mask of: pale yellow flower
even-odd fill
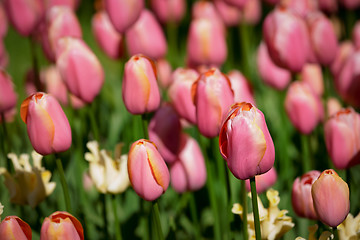
[[[349,213],[347,217],[344,221],[343,223],[342,223],[337,227],[340,240],[355,240],[360,239],[360,213],[354,218],[352,214]]]
[[[44,169],[41,165],[41,161],[43,156],[33,151],[32,154],[33,166],[31,166],[29,159],[30,158],[28,154],[22,154],[18,157],[13,153],[8,153],[8,158],[12,161],[15,171],[15,175],[12,176],[5,168],[0,168],[0,175],[4,175],[5,179],[5,184],[9,191],[10,195],[10,202],[23,205],[27,204],[34,208],[36,206],[54,191],[56,184],[55,182],[50,182],[51,175],[52,175],[50,171]]]
[[[118,145],[115,154],[115,159],[113,159],[107,151],[103,150],[100,151],[97,141],[92,141],[87,143],[87,146],[90,152],[85,153],[85,158],[89,163],[89,174],[95,186],[99,192],[103,193],[107,193],[116,194],[124,192],[128,188],[130,184],[127,167],[127,155],[120,155],[120,151],[121,145]]]
[[[265,193],[269,201],[269,207],[267,208],[264,207],[259,197],[257,198],[258,203],[260,224],[261,230],[261,235],[262,239],[266,239],[271,240],[277,239],[281,237],[292,228],[296,225],[292,222],[292,217],[285,215],[289,212],[286,210],[279,210],[278,206],[280,199],[278,191],[270,189]],[[247,215],[249,239],[255,239],[255,235],[254,220],[253,213],[248,213]],[[242,218],[243,209],[241,205],[237,203],[233,205],[232,211],[234,214],[238,214]]]
[[[0,223],[1,221],[1,214],[2,216],[4,206],[0,203]]]
[[[308,240],[317,240],[316,236],[316,232],[318,229],[318,225],[316,224],[312,226],[308,226],[309,234]],[[323,231],[325,232],[322,232],[319,238],[319,240],[329,240],[334,239],[334,235],[331,232],[327,231]],[[298,237],[294,240],[305,240],[307,239],[300,237]]]

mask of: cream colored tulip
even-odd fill
[[[31,166],[29,159],[29,154],[21,154],[19,157],[13,153],[8,153],[8,158],[12,161],[15,171],[15,175],[11,175],[5,168],[0,168],[0,175],[4,175],[5,179],[5,184],[9,191],[10,195],[10,202],[23,205],[29,205],[33,208],[36,206],[54,191],[56,184],[55,182],[50,182],[51,172],[47,170],[41,166],[41,161],[43,156],[33,151],[32,154],[33,166]]]
[[[337,227],[339,235],[340,240],[351,240],[360,239],[360,213],[354,218],[352,214],[350,213],[349,213],[346,219]]]
[[[1,214],[2,216],[4,206],[0,203],[0,223],[1,221]]]
[[[106,150],[100,150],[97,141],[92,141],[87,143],[87,146],[90,152],[85,153],[85,158],[89,163],[89,173],[92,180],[97,190],[102,193],[107,193],[116,194],[124,192],[130,184],[127,167],[127,154],[120,155],[120,151],[117,151],[116,150],[114,160]],[[122,146],[118,145],[117,150]]]

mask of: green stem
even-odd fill
[[[303,173],[305,173],[311,170],[311,161],[309,147],[309,137],[307,135],[301,134],[302,153],[303,157],[302,160],[303,169]]]
[[[334,240],[339,240],[339,236],[337,227],[333,227],[332,230],[332,232],[334,236]]]
[[[197,213],[197,208],[194,196],[194,195],[195,194],[190,192],[186,194],[189,194],[190,202],[190,210],[192,219],[195,226],[196,232],[196,239],[200,239],[201,237],[201,230],[200,230],[198,218]]]
[[[39,66],[37,56],[36,57],[35,41],[30,36],[30,48],[32,60],[33,68],[34,83],[37,90],[38,91],[44,91],[44,87],[40,80]]]
[[[4,139],[7,139],[7,132],[5,124],[5,117],[3,111],[0,116],[1,118],[0,124],[2,125],[3,132],[3,136],[1,136],[3,140],[2,140],[1,141],[1,150],[3,154],[4,164],[3,166],[8,169],[9,163],[9,159],[7,157],[6,145],[6,141],[4,141]]]
[[[88,106],[88,115],[90,119],[91,128],[94,136],[93,136],[95,140],[99,142],[99,134],[98,127],[92,107]],[[94,102],[91,104],[94,105]]]
[[[108,224],[107,214],[106,203],[106,195],[104,194],[100,194],[100,198],[102,203],[103,208],[102,211],[103,216],[102,216],[104,224],[104,227],[103,228],[105,232],[104,231],[105,237],[104,239],[109,239]]]
[[[60,180],[62,186],[63,192],[64,197],[66,206],[66,211],[72,214],[72,210],[70,198],[68,186],[65,179],[65,176],[63,168],[61,159],[56,156],[55,155],[56,159],[56,164],[59,172]]]
[[[149,139],[148,128],[148,120],[146,114],[142,114],[141,116],[142,120],[142,124],[144,136],[145,139]]]
[[[169,21],[166,26],[167,33],[168,37],[169,49],[168,55],[168,59],[171,60],[172,65],[178,65],[176,61],[178,59],[178,55],[177,36],[177,27],[175,22],[171,21]]]
[[[250,178],[251,193],[252,197],[252,205],[254,218],[254,222],[255,230],[256,240],[261,240],[261,234],[260,225],[259,214],[258,205],[256,188],[255,177],[254,177]]]
[[[152,228],[156,230],[157,237],[155,238],[159,240],[164,240],[163,232],[162,231],[160,219],[159,214],[159,210],[158,203],[157,201],[153,201],[152,204],[152,221],[155,226]]]
[[[112,195],[112,204],[114,215],[115,232],[116,240],[122,240],[121,228],[118,217],[117,210],[117,200],[115,195]]]
[[[239,25],[239,34],[241,45],[241,64],[243,67],[243,72],[245,76],[249,77],[251,73],[250,64],[250,49],[249,28],[247,24],[242,21]]]
[[[245,180],[241,180],[241,200],[243,209],[243,213],[242,220],[243,234],[244,240],[246,240],[248,239],[247,214],[248,209],[247,206],[247,193],[245,185]]]

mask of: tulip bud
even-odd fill
[[[326,108],[327,106],[327,116],[330,117],[334,114],[341,110],[342,106],[339,101],[339,100],[335,99],[337,98],[330,97],[329,99],[328,97]]]
[[[274,167],[272,167],[269,171],[263,174],[255,176],[256,190],[258,194],[265,192],[267,190],[275,184],[277,179],[277,173]],[[251,190],[250,184],[250,180],[246,179],[245,182],[247,191],[250,192]]]
[[[130,113],[135,114],[141,114],[150,112],[154,111],[159,107],[160,103],[160,94],[157,82],[156,68],[154,62],[150,59],[142,55],[136,55],[131,57],[125,65],[123,82],[122,83],[122,93],[123,99],[125,106]]]
[[[200,148],[196,140],[191,137],[187,135],[183,134],[182,137],[182,147],[178,156],[178,159],[172,164],[170,168],[171,182],[172,186],[177,193],[182,193],[186,191],[194,191],[198,190],[203,187],[206,182],[207,174],[206,172],[205,161]]]
[[[332,74],[335,76],[335,81],[336,79],[336,77],[340,72],[344,64],[348,58],[350,56],[355,52],[355,48],[351,41],[343,41],[338,48],[335,58],[332,64],[330,69]]]
[[[324,131],[326,146],[333,163],[337,169],[344,169],[349,168],[355,165],[360,163],[360,115],[351,108],[341,110],[329,118],[325,125],[325,133]]]
[[[4,7],[3,2],[0,2],[0,39],[2,39],[6,36],[8,28],[8,22],[6,14]]]
[[[158,77],[158,81],[160,86],[165,89],[168,88],[172,81],[173,80],[171,76],[172,72],[172,68],[169,62],[165,59],[160,59],[156,61],[156,62]]]
[[[360,7],[360,0],[339,0],[340,3],[346,8],[350,10],[353,10],[359,7]]]
[[[115,28],[119,33],[123,33],[137,21],[141,13],[144,8],[144,0],[132,0],[128,1],[118,0],[105,0],[105,8],[113,25]]]
[[[32,232],[30,226],[25,222],[23,220],[16,216],[7,216],[0,224],[0,235],[2,240],[14,240],[12,239],[21,240],[31,240],[32,238]]]
[[[30,141],[35,150],[42,155],[46,155],[65,151],[70,148],[72,139],[71,134],[71,129],[67,118],[60,105],[55,98],[50,95],[40,92],[30,96],[24,100],[21,106],[20,112],[22,120],[27,124],[27,130]]]
[[[251,86],[247,79],[245,77],[242,73],[236,70],[231,70],[227,75],[229,78],[231,85],[231,87],[234,93],[234,102],[248,102],[254,105],[255,105],[255,102]]]
[[[192,92],[195,100],[196,110],[197,123],[200,133],[207,137],[214,137],[218,135],[221,127],[222,122],[226,115],[230,107],[234,101],[234,94],[231,88],[230,81],[227,76],[220,72],[220,70],[216,68],[213,68],[208,71],[200,75],[199,79],[193,84],[192,88]]]
[[[214,3],[215,6],[221,18],[226,26],[236,26],[239,24],[241,17],[241,11],[237,8],[233,6],[226,3],[225,1],[221,0],[215,0]]]
[[[81,224],[75,217],[68,213],[63,211],[58,211],[53,213],[48,217],[44,219],[41,229],[41,234],[40,238],[43,240],[62,239],[66,239],[83,240],[84,238],[83,228]]]
[[[302,17],[306,17],[309,13],[316,11],[317,11],[318,7],[318,0],[280,0],[280,5],[289,9],[298,15]]]
[[[324,89],[324,84],[321,66],[317,64],[305,64],[301,72],[301,79],[302,81],[307,83],[317,95],[321,97],[323,95]]]
[[[46,3],[47,1],[47,9],[49,9],[53,7],[54,6],[65,6],[70,8],[75,11],[77,8],[80,2],[80,0],[45,0]]]
[[[275,156],[275,151],[273,142],[267,127],[263,113],[251,104],[243,102],[244,103],[237,103],[232,106],[221,128],[219,140],[220,153],[226,161],[230,170],[236,178],[243,180],[248,179],[267,172],[273,167]]]
[[[186,0],[151,0],[151,7],[154,12],[162,23],[173,22],[177,23],[181,21],[181,20],[184,16],[186,9]]]
[[[358,20],[355,25],[353,29],[352,35],[352,39],[354,43],[356,49],[359,49],[360,47],[360,20]]]
[[[313,205],[313,201],[311,191],[313,183],[317,180],[320,175],[320,172],[316,170],[312,170],[299,177],[294,181],[292,189],[292,205],[295,212],[298,216],[315,220],[319,219],[318,218]]]
[[[286,69],[280,67],[274,64],[273,61],[269,55],[268,50],[266,45],[263,41],[259,47],[257,55],[257,65],[259,73],[263,81],[270,86],[278,90],[282,90],[286,88],[289,83],[291,79],[291,73]]]
[[[221,18],[213,2],[211,1],[197,1],[193,4],[192,9],[192,19],[196,19],[203,18],[213,19],[221,22]]]
[[[11,79],[10,75],[7,74],[4,70],[0,69],[0,113],[3,113],[10,110],[16,106],[17,96],[14,90],[14,86]]]
[[[130,181],[136,193],[143,199],[148,201],[152,201],[156,199],[162,195],[167,190],[170,180],[169,171],[163,159],[157,149],[154,143],[148,140],[142,139],[133,143],[128,154],[128,169]]]
[[[244,6],[249,0],[223,0],[227,3],[236,7],[240,9],[242,9]]]
[[[248,24],[253,25],[257,24],[260,20],[262,15],[262,11],[261,4],[260,0],[247,0],[246,4],[244,6],[242,11],[243,15],[243,21]]]
[[[311,191],[315,210],[319,219],[324,223],[332,227],[336,227],[345,220],[349,212],[350,207],[349,194],[349,188],[347,183],[341,179],[335,171],[331,169],[329,169],[322,172],[318,179],[313,183]]]
[[[319,9],[327,13],[334,13],[338,11],[338,5],[337,0],[318,0]]]
[[[104,81],[104,74],[102,66],[96,56],[86,44],[83,40],[69,37],[65,37],[58,41],[58,48],[56,64],[64,81],[70,92],[82,100],[90,104],[99,93]]]

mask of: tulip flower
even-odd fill
[[[8,28],[8,22],[6,14],[3,3],[2,1],[0,4],[0,39],[2,39],[6,36]]]
[[[70,148],[72,139],[71,134],[71,129],[67,118],[60,105],[53,96],[40,92],[30,96],[24,100],[21,106],[20,112],[22,120],[26,123],[29,138],[32,145],[37,152],[43,155],[62,152],[67,150]]]
[[[236,70],[231,70],[227,75],[229,78],[233,92],[234,92],[234,102],[248,102],[254,105],[255,105],[255,102],[251,86],[249,82],[242,73]]]
[[[133,143],[128,154],[128,169],[130,181],[136,193],[142,198],[147,201],[151,201],[155,200],[163,194],[167,190],[170,180],[169,171],[163,159],[157,149],[154,143],[148,140],[142,139]]]
[[[298,216],[307,218],[317,220],[318,218],[313,205],[313,201],[311,191],[313,183],[317,180],[320,175],[320,172],[316,170],[313,170],[306,173],[300,177],[296,178],[293,184],[292,191],[292,205],[295,212]]]
[[[192,19],[196,19],[205,18],[216,20],[221,22],[221,18],[213,2],[211,1],[196,1],[192,6]]]
[[[339,111],[335,114],[331,116],[325,124],[324,130],[325,140],[326,146],[329,154],[336,168],[340,169],[344,169],[349,168],[357,164],[360,164],[360,115],[351,108],[347,108]]]
[[[47,1],[47,9],[49,9],[54,6],[65,6],[70,8],[75,11],[77,8],[80,2],[80,0],[45,0],[46,3]]]
[[[339,239],[356,239],[359,237],[360,229],[360,214],[358,214],[354,219],[354,216],[350,213],[349,213],[346,218],[337,228],[338,229]]]
[[[134,55],[126,62],[124,71],[124,75],[122,85],[122,95],[125,106],[128,111],[133,114],[141,114],[150,112],[154,111],[159,107],[160,103],[160,94],[156,79],[157,77],[156,71],[156,67],[153,61],[143,55]]]
[[[84,238],[83,228],[80,222],[73,216],[67,212],[58,211],[53,213],[48,217],[45,218],[42,225],[40,238],[43,240],[64,239],[83,240]]]
[[[338,11],[338,5],[337,0],[318,0],[319,9],[323,11],[323,12],[330,13],[334,13]]]
[[[154,12],[157,16],[159,20],[163,23],[173,22],[177,23],[181,21],[181,20],[184,16],[186,9],[186,0],[151,0],[151,7]]]
[[[98,191],[104,194],[106,193],[117,194],[124,192],[130,184],[127,167],[127,163],[128,159],[127,155],[120,155],[120,151],[116,151],[113,159],[108,152],[103,149],[100,152],[98,144],[95,140],[87,143],[87,146],[90,152],[85,153],[85,158],[89,163],[89,174],[92,181]],[[117,150],[121,147],[121,145],[117,145]]]
[[[83,40],[66,36],[58,41],[58,50],[56,54],[56,63],[61,75],[67,86],[70,92],[82,100],[88,103],[92,102],[94,98],[98,95],[104,82],[104,74],[102,66],[96,56],[86,44]]]
[[[2,240],[15,240],[13,239],[20,240],[31,240],[32,238],[32,232],[30,226],[25,222],[23,220],[16,216],[7,216],[0,224],[0,235]]]
[[[269,171],[263,174],[255,176],[256,190],[258,194],[262,193],[266,191],[276,183],[277,177],[277,173],[274,167],[272,167]],[[247,179],[245,183],[247,185],[245,185],[248,192],[250,192],[251,188],[250,187],[250,181]]]
[[[215,6],[222,20],[226,26],[237,26],[239,23],[241,19],[241,12],[238,8],[228,4],[225,1],[221,0],[215,0],[214,3]]]
[[[1,220],[1,214],[2,216],[4,206],[1,204],[1,201],[0,203],[0,222]]]
[[[156,61],[156,62],[158,77],[158,82],[160,86],[164,89],[168,88],[171,84],[173,79],[172,80],[171,74],[172,76],[172,69],[170,63],[165,59],[160,59]]]
[[[255,25],[258,24],[261,18],[262,14],[261,1],[259,0],[247,0],[247,1],[242,10],[242,20],[246,23],[251,25]]]
[[[194,96],[196,108],[197,125],[199,129],[200,133],[207,137],[214,137],[218,135],[221,127],[222,122],[226,116],[227,112],[234,101],[234,95],[231,86],[230,81],[227,76],[220,72],[220,70],[216,68],[212,68],[204,73],[200,75],[199,79],[193,84],[193,89],[192,89]]]
[[[359,49],[360,47],[360,21],[357,21],[353,29],[352,35],[352,39],[356,48]]]
[[[343,41],[339,46],[334,60],[330,68],[331,72],[335,77],[335,80],[337,79],[336,77],[340,72],[346,61],[349,57],[350,56],[355,52],[355,48],[352,42],[350,41]],[[336,84],[338,83],[335,81],[335,85]]]
[[[244,6],[249,0],[223,0],[227,3],[236,7],[240,9],[242,9]]]
[[[262,112],[251,104],[243,102],[244,103],[237,103],[232,106],[225,120],[222,125],[219,137],[219,141],[220,153],[226,161],[230,170],[236,178],[243,180],[249,179],[261,174],[265,173],[270,170],[273,166],[275,158],[275,151],[273,141],[267,128],[264,116]]]
[[[324,84],[321,66],[317,64],[305,64],[301,72],[301,80],[309,85],[316,94],[320,97],[323,95],[324,89]]]
[[[4,175],[5,179],[5,184],[9,191],[10,195],[10,201],[17,204],[24,205],[29,205],[34,208],[55,190],[56,182],[50,182],[51,175],[50,171],[44,169],[41,164],[42,156],[33,151],[31,155],[33,160],[33,166],[30,165],[29,156],[28,154],[22,154],[18,157],[13,153],[8,154],[9,160],[10,158],[12,162],[15,170],[15,175],[12,176],[6,168],[0,168],[0,175]]]
[[[335,114],[339,111],[341,110],[342,106],[339,101],[339,100],[335,99],[337,98],[329,97],[331,98],[328,98],[326,106],[327,108],[327,116],[330,117]]]
[[[328,226],[335,227],[344,221],[347,216],[349,212],[350,207],[349,194],[349,188],[346,182],[342,180],[334,170],[329,169],[322,172],[318,179],[313,183],[311,191],[315,210],[319,219]]]
[[[280,5],[289,9],[298,15],[302,17],[306,17],[308,14],[318,10],[318,5],[317,0],[280,0]]]
[[[4,70],[0,69],[0,114],[4,113],[12,109],[16,106],[17,96],[14,90],[14,86],[10,76]]]

